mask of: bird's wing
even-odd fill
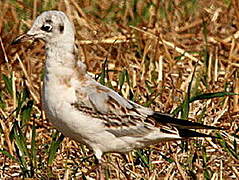
[[[162,133],[178,135],[184,137],[190,137],[190,134],[193,138],[197,135],[202,137],[204,135],[188,129],[220,129],[215,127],[204,125],[197,123],[189,121],[179,119],[171,117],[171,116],[159,113],[128,100],[121,96],[110,88],[106,87],[91,79],[88,79],[79,86],[78,91],[79,96],[78,101],[72,104],[77,109],[84,112],[93,117],[101,119],[105,126],[105,129],[113,134],[118,137],[127,136],[144,136],[151,132],[157,128],[159,128]],[[187,131],[187,133],[182,133]]]
[[[118,137],[127,136],[143,136],[151,132],[154,127],[154,120],[146,118],[150,115],[153,115],[153,110],[146,108],[126,99],[111,89],[102,85],[90,78],[87,78],[87,80],[81,80],[81,83],[76,90],[76,93],[78,97],[76,102],[71,104],[80,111],[88,114],[89,116],[100,119],[104,125],[106,131],[108,131]]]

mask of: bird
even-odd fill
[[[101,162],[103,154],[108,153],[125,153],[136,149],[143,148],[152,144],[156,144],[162,141],[181,140],[196,137],[213,137],[196,131],[198,129],[222,129],[222,128],[203,124],[187,120],[183,120],[154,110],[136,103],[121,96],[116,91],[101,84],[91,77],[87,71],[86,65],[76,57],[75,38],[75,29],[73,24],[64,12],[56,10],[51,10],[44,12],[37,17],[29,30],[25,33],[15,38],[11,44],[17,44],[25,41],[39,39],[43,40],[45,43],[46,58],[45,63],[45,72],[43,81],[42,96],[42,103],[46,116],[57,130],[58,130],[66,136],[78,142],[85,144],[92,149],[97,160]]]

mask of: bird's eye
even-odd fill
[[[52,26],[48,24],[44,25],[41,27],[41,31],[42,30],[46,32],[51,32],[52,30]]]

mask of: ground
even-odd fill
[[[92,151],[85,146],[62,136],[52,126],[45,117],[41,107],[40,93],[44,71],[44,41],[30,42],[15,46],[9,44],[18,35],[27,31],[37,15],[46,10],[56,9],[64,11],[76,26],[76,43],[79,48],[79,57],[87,64],[88,70],[98,81],[112,88],[125,97],[143,105],[181,118],[225,128],[223,131],[201,131],[219,138],[199,138],[187,141],[165,142],[123,155],[113,153],[104,155],[106,179],[239,179],[239,129],[238,125],[239,119],[239,56],[239,2],[235,0],[195,0],[191,1],[123,0],[100,0],[96,1],[90,0],[47,0],[43,1],[31,0],[1,0],[0,5],[0,141],[0,179],[24,178],[45,179],[95,178],[97,171],[93,170],[95,162]]]

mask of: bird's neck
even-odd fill
[[[45,74],[45,81],[61,81],[62,78],[71,78],[74,74],[78,76],[79,77],[84,77],[87,73],[86,69],[86,65],[83,62],[79,61],[75,55],[76,54],[75,49],[74,42],[74,38],[71,42],[69,38],[64,41],[63,41],[51,43],[46,43],[46,53]]]
[[[46,45],[46,68],[52,68],[63,67],[70,68],[74,67],[76,62],[74,52],[74,41],[66,40],[64,41],[59,41],[48,43]]]
[[[58,41],[49,43],[46,43],[46,53],[45,72],[45,76],[44,81],[47,82],[53,81],[55,82],[59,82],[64,78],[69,78],[74,74],[74,70],[76,65],[76,58],[74,52],[74,41],[70,41],[69,39],[65,39],[65,41]]]

